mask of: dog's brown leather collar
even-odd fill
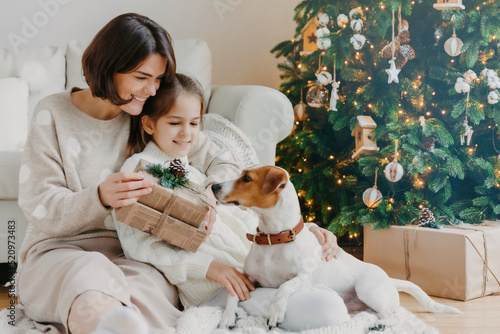
[[[260,245],[273,245],[286,243],[294,241],[297,234],[301,232],[304,227],[303,217],[301,216],[299,223],[292,229],[288,229],[276,234],[265,234],[261,232],[257,229],[257,233],[254,235],[249,233],[245,234],[248,240]]]

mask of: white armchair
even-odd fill
[[[76,86],[83,88],[87,86],[82,77],[81,70],[81,57],[89,41],[77,40],[68,43],[66,50],[49,46],[23,50],[17,53],[8,49],[0,50],[0,215],[0,263],[8,262],[7,249],[8,221],[15,220],[16,248],[19,251],[27,226],[27,222],[17,204],[18,185],[20,174],[22,149],[27,133],[27,125],[36,104],[42,97]],[[202,85],[208,102],[207,113],[216,113],[231,121],[247,135],[255,150],[260,163],[265,164],[274,164],[276,144],[283,139],[291,132],[293,125],[293,107],[285,96],[276,90],[261,86],[211,86],[211,53],[205,41],[194,39],[173,41],[178,67],[178,71],[196,77]]]

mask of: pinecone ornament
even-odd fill
[[[435,144],[436,140],[433,136],[428,137],[424,135],[422,135],[422,140],[420,146],[422,148],[430,152],[433,152],[435,148]]]
[[[419,217],[419,224],[420,226],[436,228],[436,219],[434,215],[429,208],[424,207],[421,211]]]
[[[174,159],[170,164],[169,169],[170,173],[174,175],[179,177],[183,177],[186,175],[186,171],[182,162],[180,159]]]

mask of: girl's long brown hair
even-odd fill
[[[163,116],[167,115],[172,109],[178,96],[182,91],[199,97],[201,106],[200,111],[200,115],[202,120],[205,102],[202,88],[198,81],[183,74],[177,73],[172,81],[166,83],[162,83],[157,91],[155,96],[149,97],[145,103],[141,114],[136,116],[131,116],[130,133],[126,151],[127,158],[134,154],[142,151],[148,143],[152,140],[152,136],[147,133],[142,126],[141,120],[143,116],[148,116],[154,123]]]

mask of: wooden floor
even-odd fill
[[[500,295],[490,296],[480,298],[465,302],[439,298],[434,298],[436,301],[451,305],[461,310],[464,314],[455,314],[451,315],[447,314],[431,314],[425,311],[415,299],[404,293],[400,293],[402,306],[415,314],[426,323],[435,327],[443,334],[495,334],[500,333]],[[8,289],[4,287],[0,287],[0,309],[4,309],[10,305],[10,300],[8,297]]]
[[[432,297],[435,301],[456,307],[464,313],[462,314],[434,314],[426,312],[414,298],[404,293],[400,293],[401,301],[401,305],[419,317],[426,323],[438,329],[443,334],[496,334],[500,333],[500,295],[493,295],[475,299],[465,302],[441,298]]]

